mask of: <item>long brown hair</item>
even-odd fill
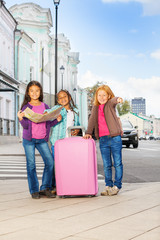
[[[57,96],[57,100],[58,102],[58,97],[59,93],[64,92],[67,94],[68,98],[69,100],[70,98],[69,105],[70,109],[74,112],[76,113],[74,110],[74,108],[77,108],[70,93],[66,90],[61,89],[57,94],[56,98]]]
[[[43,102],[43,90],[41,84],[37,81],[33,81],[29,82],[26,88],[26,89],[23,102],[21,106],[21,110],[25,104],[26,105],[29,101],[30,103],[31,99],[29,95],[28,96],[29,88],[34,85],[35,85],[40,88],[40,92],[39,101]]]
[[[108,85],[102,85],[98,87],[95,93],[94,100],[94,105],[99,106],[100,104],[98,101],[97,95],[98,97],[98,91],[101,90],[105,91],[109,96],[109,99],[111,99],[116,96],[114,94]]]

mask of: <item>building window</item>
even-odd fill
[[[23,82],[26,82],[27,77],[26,70],[26,52],[27,51],[23,50]]]
[[[8,48],[8,57],[9,61],[7,61],[8,65],[8,70],[10,73],[11,69],[11,60],[12,62],[11,55],[11,50],[9,45]]]
[[[10,107],[11,101],[10,100],[6,100],[6,118],[9,119],[10,119]]]
[[[0,97],[0,118],[2,118],[2,97]]]
[[[3,43],[2,50],[3,63],[3,67],[4,71],[6,71],[7,59],[6,46],[5,40]]]
[[[34,68],[32,67],[30,67],[30,81],[34,80]]]

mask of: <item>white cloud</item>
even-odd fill
[[[127,58],[128,56],[124,54],[118,54],[103,52],[89,52],[88,55],[93,56],[98,56],[107,57],[111,57],[115,59],[116,58]]]
[[[132,29],[128,31],[130,32],[128,33],[135,34],[139,31],[136,29]]]
[[[109,85],[115,94],[116,96],[120,96],[129,100],[130,100],[135,97],[142,97],[146,99],[147,116],[148,115],[152,115],[153,113],[156,117],[160,117],[160,112],[159,108],[160,96],[159,94],[160,90],[160,77],[153,76],[153,77],[146,79],[131,77],[125,82],[121,82],[117,80],[115,80],[103,78],[93,74],[91,71],[87,71],[86,74],[82,75],[79,82],[79,86],[83,88],[90,86],[92,86],[98,82],[96,81],[105,82]]]
[[[143,8],[143,14],[148,16],[155,15],[159,15],[160,13],[160,0],[102,0],[102,2],[107,3],[115,3],[117,2],[122,3],[137,2],[142,4]]]
[[[84,75],[80,76],[79,80],[80,78],[80,81],[78,83],[80,87],[84,88],[93,86],[94,85],[98,82],[102,82],[104,79],[101,77],[92,73],[89,69]]]
[[[156,59],[160,59],[160,49],[156,50],[155,52],[151,53],[151,57]]]
[[[135,57],[140,58],[145,58],[147,56],[143,53],[139,53],[135,55],[137,56]]]
[[[127,3],[128,2],[135,1],[133,0],[102,0],[102,2],[107,3],[121,2]]]

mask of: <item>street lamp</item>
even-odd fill
[[[74,87],[73,91],[75,95],[75,105],[76,103],[76,95],[77,89],[75,88]]]
[[[58,14],[58,6],[60,2],[60,0],[53,0],[55,7],[55,103],[56,101],[57,87],[57,28]]]
[[[64,71],[65,69],[63,65],[60,67],[61,76],[62,82],[62,90],[63,88],[63,77]]]

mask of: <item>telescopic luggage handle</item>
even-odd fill
[[[85,134],[85,128],[82,126],[72,126],[67,128],[69,138],[70,136],[71,138],[71,130],[80,129],[82,130],[82,136],[86,135]]]

